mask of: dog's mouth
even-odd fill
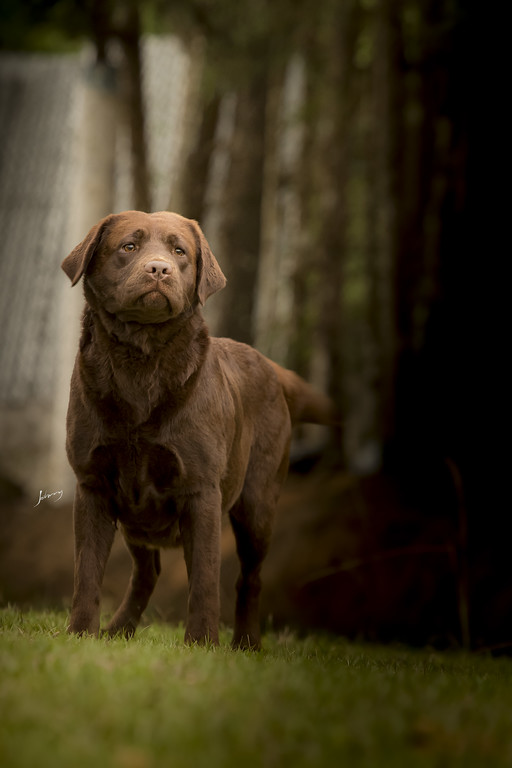
[[[137,303],[140,303],[144,306],[152,307],[155,306],[164,306],[169,305],[168,299],[159,287],[157,282],[157,286],[153,289],[146,292],[140,296]]]
[[[156,287],[140,295],[131,306],[118,309],[116,314],[119,319],[124,322],[135,322],[143,324],[152,324],[165,322],[173,317],[174,314],[172,305],[168,298],[160,289]]]

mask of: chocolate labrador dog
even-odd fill
[[[227,511],[234,531],[241,568],[238,584],[233,646],[256,649],[260,643],[258,608],[261,566],[269,545],[272,521],[280,489],[287,473],[291,426],[299,420],[328,424],[331,417],[331,402],[292,372],[279,367],[252,348],[232,340],[210,338],[200,310],[208,297],[224,287],[226,280],[198,224],[177,214],[132,211],[108,216],[97,223],[61,265],[74,286],[84,276],[85,306],[80,344],[72,378],[67,424],[67,453],[77,479],[74,507],[75,559],[74,589],[69,632],[96,634],[99,630],[100,589],[116,528],[119,524],[134,562],[127,593],[105,632],[132,635],[151,595],[160,570],[159,548],[183,544],[189,582],[188,611],[185,640],[218,643],[221,515]]]

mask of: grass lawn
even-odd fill
[[[374,768],[428,766],[492,767],[512,765],[512,660],[457,653],[445,653],[355,644],[339,639],[312,635],[302,640],[286,633],[265,635],[262,653],[231,652],[228,633],[223,633],[220,648],[185,647],[182,629],[157,624],[140,630],[132,641],[69,637],[65,632],[66,614],[22,612],[9,608],[0,611],[0,764],[5,768],[90,767],[147,768],[170,765],[174,768],[231,768],[345,766]]]

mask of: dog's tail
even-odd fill
[[[302,422],[331,426],[337,421],[336,410],[332,401],[325,395],[317,390],[294,372],[283,368],[270,360],[277,375],[283,390],[293,425]]]

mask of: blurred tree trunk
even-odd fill
[[[292,278],[293,302],[292,336],[288,356],[288,365],[304,377],[315,382],[322,390],[327,388],[325,365],[327,351],[322,329],[323,303],[322,285],[324,276],[320,232],[322,222],[321,207],[323,172],[325,164],[320,138],[321,128],[324,122],[321,111],[327,107],[324,78],[324,47],[322,43],[321,18],[316,5],[309,8],[299,31],[299,48],[304,62],[305,76],[302,115],[302,136],[300,166],[297,188],[299,216],[300,220],[295,268]]]
[[[305,225],[301,203],[300,187],[302,174],[304,130],[305,64],[302,54],[294,53],[284,67],[274,67],[267,102],[261,256],[260,260],[256,320],[256,345],[266,354],[282,364],[294,367],[297,336],[297,311],[294,281],[297,273],[302,229]],[[302,349],[310,349],[309,339],[303,336],[301,342]],[[304,306],[302,314],[306,314]]]
[[[397,343],[395,316],[395,279],[398,237],[397,224],[397,210],[400,204],[397,188],[397,170],[400,164],[400,118],[402,106],[400,99],[400,61],[402,41],[400,35],[400,22],[397,3],[390,0],[379,0],[366,22],[373,42],[373,57],[370,65],[367,96],[369,114],[365,170],[367,242],[366,247],[366,266],[368,285],[367,313],[371,350],[369,385],[373,409],[370,440],[373,444],[373,471],[377,470],[382,463],[384,450],[394,430],[394,391],[396,367]],[[365,471],[371,471],[372,467],[368,466]]]
[[[212,155],[214,149],[221,99],[220,94],[216,93],[199,105],[198,124],[195,134],[185,161],[182,165],[180,176],[176,185],[177,192],[173,192],[170,209],[176,210],[186,217],[202,221],[205,214],[205,196],[207,188]]]
[[[133,197],[136,210],[151,211],[151,197],[148,168],[146,140],[145,135],[145,110],[142,85],[143,79],[141,53],[141,24],[138,3],[130,2],[124,10],[124,18],[118,29],[118,34],[123,50],[126,69],[127,89],[127,95],[126,106],[130,128],[131,138],[133,185]]]
[[[220,318],[217,331],[219,335],[230,336],[240,341],[253,343],[253,314],[260,248],[261,211],[262,197],[265,123],[265,111],[267,92],[267,77],[259,76],[248,87],[238,90],[229,169],[222,200],[222,220],[218,237],[223,269],[228,279],[228,286],[224,292]]]
[[[280,71],[270,75],[266,102],[265,119],[265,135],[261,217],[261,237],[257,292],[255,300],[254,334],[256,345],[263,353],[281,363],[283,362],[283,348],[287,331],[283,327],[281,307],[278,296],[283,285],[280,279],[280,261],[283,244],[280,236],[282,221],[281,201],[279,192],[280,178],[280,153],[279,149],[282,128],[281,121],[281,109],[284,87],[284,74]]]
[[[394,170],[393,182],[396,217],[394,288],[396,341],[395,370],[396,385],[393,412],[393,435],[399,454],[411,457],[410,447],[414,445],[426,455],[438,455],[444,451],[441,441],[438,398],[446,399],[432,378],[441,375],[442,366],[449,361],[437,356],[445,346],[444,332],[436,329],[435,353],[432,345],[433,322],[448,282],[453,280],[452,266],[461,269],[455,253],[447,253],[442,245],[452,226],[452,218],[458,215],[453,205],[463,189],[465,174],[465,136],[459,107],[462,91],[456,90],[462,83],[453,81],[453,74],[461,71],[453,60],[456,55],[453,36],[456,21],[444,7],[432,0],[408,16],[408,27],[405,26],[403,7],[394,0],[384,0],[388,33],[401,29],[401,59],[397,54],[399,45],[390,41],[388,60],[391,64],[389,91],[390,129],[393,143],[389,160]]]
[[[101,0],[93,0],[90,10],[90,22],[93,40],[96,50],[96,61],[86,74],[83,90],[83,118],[80,122],[78,173],[82,180],[79,186],[81,202],[76,206],[82,220],[77,225],[85,232],[93,223],[113,210],[115,186],[115,148],[117,135],[120,100],[118,70],[113,65],[109,56],[108,44],[112,34],[111,6]]]
[[[197,33],[190,39],[184,36],[183,42],[186,46],[189,58],[187,90],[184,119],[184,129],[177,164],[176,180],[171,190],[168,210],[174,210],[189,218],[203,222],[206,211],[206,196],[220,110],[221,96],[218,88],[212,89],[210,82],[210,73],[206,65],[207,43],[203,36]],[[175,142],[175,137],[171,134],[168,139]]]
[[[318,300],[321,314],[320,323],[323,344],[327,354],[328,374],[327,389],[342,414],[345,404],[345,377],[343,346],[347,319],[343,303],[343,281],[347,247],[349,159],[350,155],[350,118],[352,102],[351,85],[351,73],[359,7],[356,0],[348,0],[334,9],[334,15],[326,20],[326,26],[323,31],[327,42],[319,86],[321,103],[317,155],[319,182],[323,195],[320,212],[319,239],[321,246],[320,260],[322,279]],[[335,432],[331,449],[333,459],[341,464],[344,460],[344,450],[342,432],[340,427]]]

